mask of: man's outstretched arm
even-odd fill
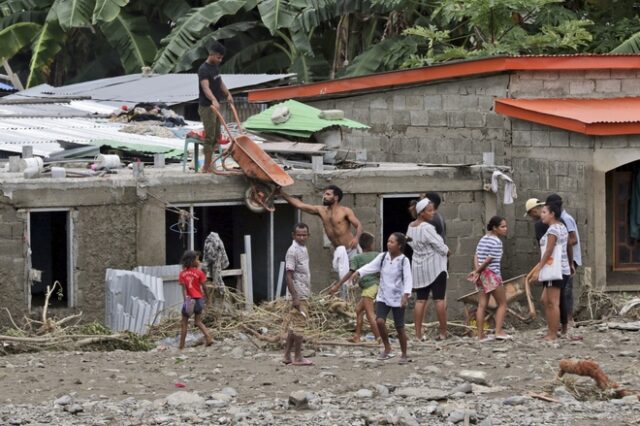
[[[303,211],[310,214],[319,215],[319,210],[320,206],[311,205],[303,202],[299,199],[291,196],[284,192],[285,191],[280,190],[279,194],[290,204],[294,207]]]

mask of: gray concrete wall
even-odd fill
[[[337,99],[317,101],[310,103],[321,109],[336,108],[344,110],[345,116],[372,126],[368,131],[353,131],[345,133],[344,144],[345,149],[359,150],[366,149],[369,161],[421,162],[438,164],[475,163],[482,161],[482,152],[495,151],[496,163],[503,163],[505,142],[508,138],[505,118],[493,112],[494,98],[507,96],[509,76],[504,74],[485,77],[480,77],[378,92]]]
[[[15,209],[0,203],[0,305],[4,307],[23,307],[23,309],[10,309],[17,321],[25,311],[27,302],[25,284],[25,264],[24,255],[25,249],[24,238],[26,227],[26,216]],[[9,319],[4,312],[0,317],[2,322],[6,323]]]

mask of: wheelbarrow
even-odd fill
[[[529,317],[524,317],[507,307],[507,312],[521,320],[526,322],[537,317],[536,310],[532,299],[529,280],[527,275],[523,274],[502,282],[505,289],[507,304],[519,299],[523,296],[526,296],[529,312]],[[478,306],[479,302],[479,291],[477,290],[457,298],[457,301],[465,303],[465,316],[470,319],[470,313],[467,305],[473,305]],[[487,319],[491,318],[494,314],[497,307],[497,303],[491,294],[487,304]]]
[[[249,182],[249,186],[245,193],[245,203],[250,210],[257,213],[274,210],[273,204],[278,188],[288,186],[294,183],[293,179],[243,131],[234,103],[229,103],[241,134],[235,137],[230,131],[224,118],[217,108],[211,107],[214,112],[219,118],[230,139],[230,147],[212,160],[212,172],[218,175],[245,175]],[[226,163],[231,157],[242,170],[237,170]]]

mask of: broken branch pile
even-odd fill
[[[255,306],[250,312],[240,309],[245,306],[243,297],[227,289],[222,297],[218,293],[204,311],[203,322],[213,333],[215,339],[235,336],[239,332],[246,333],[263,341],[277,343],[284,337],[284,322],[292,306],[290,301],[282,298]],[[352,334],[355,317],[352,302],[325,295],[313,295],[308,301],[308,314],[305,338],[312,341],[328,339],[342,339]],[[155,338],[174,336],[180,332],[180,324],[177,318],[168,318],[150,329],[150,335]]]

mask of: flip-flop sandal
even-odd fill
[[[413,361],[410,358],[406,357],[401,357],[399,360],[399,364],[405,364],[410,363]]]
[[[289,365],[296,366],[312,366],[315,364],[311,360],[304,358],[303,360],[299,361],[291,361],[293,362]]]
[[[512,341],[513,339],[514,338],[510,335],[496,335],[495,338],[497,340],[508,341],[506,340]]]
[[[377,358],[377,359],[382,361],[390,359],[394,357],[395,355],[395,354],[391,352],[389,353],[384,352],[380,352],[380,353]]]

